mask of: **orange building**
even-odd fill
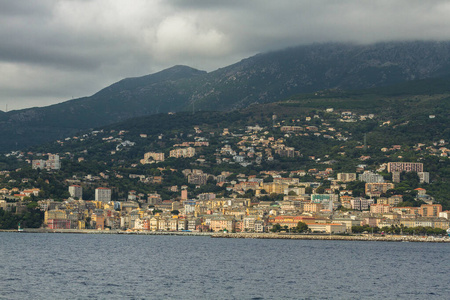
[[[92,214],[92,220],[94,224],[95,229],[100,230],[104,230],[104,226],[105,220],[104,216],[99,214]]]
[[[422,204],[419,210],[419,214],[424,217],[439,217],[440,212],[442,212],[442,205],[440,204]]]

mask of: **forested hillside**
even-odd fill
[[[446,80],[440,78],[450,75],[450,42],[406,42],[404,43],[384,43],[368,45],[338,44],[318,44],[291,48],[257,55],[209,73],[184,66],[176,66],[157,73],[141,77],[125,79],[103,89],[94,95],[46,107],[7,112],[0,115],[0,147],[5,150],[20,149],[24,147],[62,138],[80,131],[121,121],[135,117],[170,112],[210,110],[211,111],[241,109],[253,104],[277,102],[300,93],[313,93],[325,90],[355,90],[364,88],[385,87],[414,80],[430,78],[438,78],[441,84],[436,83],[436,88],[445,89]],[[433,89],[429,89],[430,94],[436,93]]]

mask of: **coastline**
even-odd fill
[[[215,233],[210,237],[215,238],[240,238],[263,239],[284,239],[307,240],[329,240],[352,241],[371,241],[394,242],[419,242],[450,243],[450,238],[446,236],[444,237],[422,236],[412,236],[390,235],[381,236],[368,234],[362,235],[337,235],[315,234],[289,234],[283,233],[279,234],[275,233]]]
[[[112,230],[98,230],[86,229],[82,230],[74,229],[44,229],[40,228],[36,229],[30,228],[25,228],[20,232],[16,230],[0,230],[0,232],[28,233],[60,233],[83,234],[114,234],[137,235],[165,235],[188,236],[208,236],[212,238],[233,238],[256,239],[282,239],[305,240],[329,240],[352,241],[371,241],[394,242],[422,242],[445,243],[450,243],[450,238],[447,236],[443,237],[423,236],[416,235],[414,236],[388,235],[383,236],[366,234],[362,235],[337,235],[315,234],[299,234],[277,233],[225,233],[203,232],[155,231],[134,231]]]
[[[193,232],[171,231],[136,231],[114,230],[106,230],[84,229],[55,229],[33,228],[24,228],[23,231],[19,232],[15,229],[9,230],[0,230],[0,232],[28,233],[55,233],[78,234],[113,234],[136,235],[168,235],[191,236],[210,236],[215,233],[209,232]]]

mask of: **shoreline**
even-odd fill
[[[422,242],[445,243],[450,243],[450,238],[447,236],[443,237],[423,236],[406,236],[396,235],[374,236],[369,234],[361,235],[343,235],[309,234],[266,233],[222,233],[206,232],[156,231],[134,231],[112,230],[100,230],[86,229],[82,230],[76,229],[44,229],[40,228],[36,229],[30,228],[25,228],[20,232],[16,230],[0,230],[0,232],[28,233],[60,233],[83,234],[113,234],[136,235],[164,235],[187,236],[208,236],[212,238],[233,238],[256,239],[281,239],[304,240],[328,240],[351,241],[371,241],[394,242]]]
[[[169,235],[192,236],[210,236],[215,233],[209,232],[193,232],[171,231],[136,231],[114,230],[106,230],[84,229],[55,229],[33,228],[24,228],[23,231],[18,231],[17,229],[7,230],[0,230],[0,232],[28,233],[55,233],[78,234],[112,234],[135,235]]]
[[[422,242],[445,243],[450,243],[450,238],[447,236],[443,237],[423,236],[404,236],[396,235],[374,236],[369,234],[365,235],[337,235],[315,234],[293,234],[261,233],[215,233],[210,237],[215,238],[239,238],[262,239],[283,239],[306,240],[328,240],[351,241],[370,241],[393,242]]]

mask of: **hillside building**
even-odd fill
[[[100,188],[95,189],[95,201],[106,202],[110,202],[111,200],[111,189],[103,187],[98,187]]]
[[[337,181],[342,182],[348,182],[355,181],[356,179],[356,173],[337,173]]]
[[[54,154],[50,154],[48,158],[48,160],[41,160],[43,159],[36,160],[32,160],[32,169],[40,169],[55,170],[59,170],[61,167],[59,156],[59,155]]]
[[[143,164],[148,164],[160,162],[164,162],[165,158],[163,153],[152,152],[148,152],[144,154],[144,159],[140,160],[140,163]]]
[[[383,183],[385,182],[383,176],[372,172],[370,171],[366,171],[362,174],[359,174],[358,178],[360,179],[358,180],[368,183]]]
[[[387,168],[388,168],[388,172],[423,172],[423,163],[402,162],[401,162],[389,162]]]
[[[78,185],[73,185],[69,186],[69,192],[72,198],[75,198],[82,199],[82,187]]]
[[[191,147],[186,147],[188,148],[183,148],[175,149],[170,151],[170,157],[181,158],[189,158],[194,156],[195,154],[195,148]]]

